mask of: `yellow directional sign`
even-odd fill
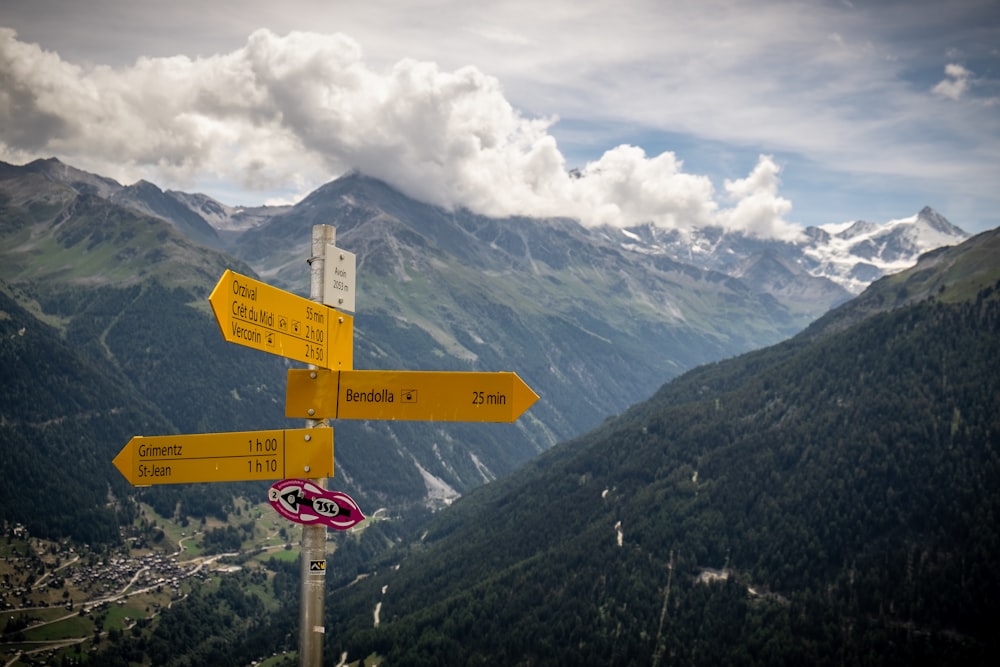
[[[337,371],[289,369],[286,396],[286,417],[387,420],[424,420],[492,422],[513,422],[538,400],[538,396],[513,372],[451,372],[352,370]]]
[[[329,369],[351,368],[353,364],[353,317],[324,305],[239,274],[227,269],[209,296],[209,301],[225,340],[231,342],[306,363]]]
[[[113,460],[115,466],[133,486],[188,483],[266,480],[290,478],[320,478],[334,476],[333,435],[331,428],[313,428],[166,436],[134,436]]]

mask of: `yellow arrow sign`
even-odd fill
[[[540,398],[513,372],[451,372],[352,370],[337,371],[289,369],[286,396],[286,417],[388,420],[413,420],[513,422]]]
[[[320,478],[333,476],[333,434],[331,428],[315,428],[166,436],[134,436],[113,460],[115,466],[133,486],[188,483],[266,480],[290,478]]]
[[[325,368],[351,368],[353,364],[353,317],[324,305],[239,274],[227,269],[209,296],[209,301],[225,340],[266,352]]]

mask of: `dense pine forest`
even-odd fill
[[[387,664],[983,664],[998,648],[992,626],[1000,596],[1000,527],[1000,305],[994,288],[982,289],[974,300],[950,304],[934,300],[873,317],[841,334],[814,339],[808,334],[773,348],[697,369],[664,387],[652,400],[538,459],[522,476],[484,488],[440,517],[424,540],[383,561],[375,578],[330,596],[337,629],[329,634],[331,654],[386,655]],[[382,600],[380,627],[373,627],[371,608]]]

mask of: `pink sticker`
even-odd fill
[[[297,479],[289,479],[274,483],[270,488],[268,494],[269,502],[280,515],[294,522],[302,524],[322,523],[336,530],[345,530],[363,521],[365,517],[354,500],[345,493],[323,489],[309,480]]]

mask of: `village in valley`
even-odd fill
[[[199,523],[177,522],[160,517],[144,504],[137,524],[124,529],[121,546],[97,548],[36,538],[25,525],[4,523],[0,537],[0,666],[47,664],[54,655],[62,655],[64,664],[74,664],[64,658],[96,652],[125,633],[141,634],[165,608],[184,599],[195,587],[216,586],[221,577],[244,571],[266,592],[268,579],[274,574],[265,567],[269,559],[296,560],[299,551],[289,542],[297,532],[292,524],[280,518],[267,505],[238,501],[236,513],[227,523],[210,518]]]

